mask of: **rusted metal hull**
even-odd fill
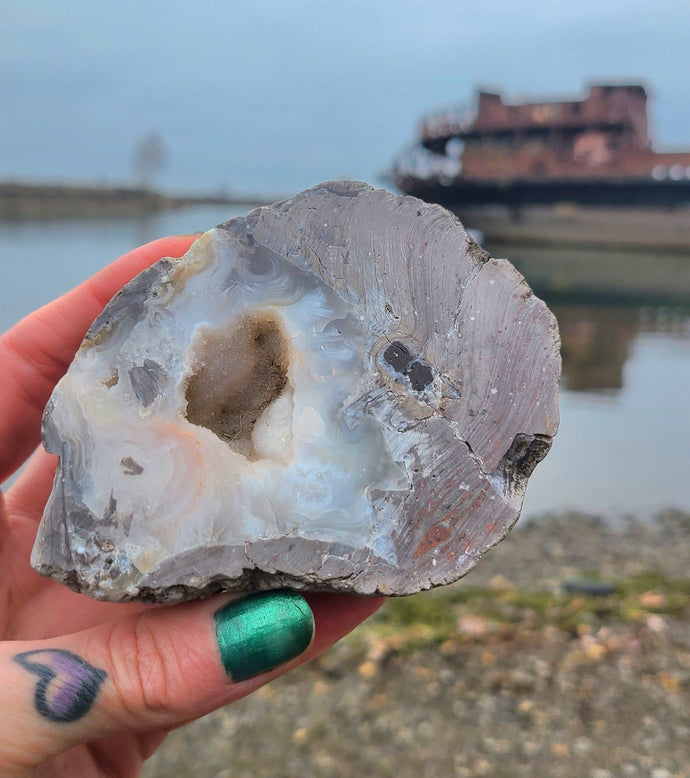
[[[404,192],[429,202],[437,203],[452,210],[462,206],[495,205],[517,206],[536,205],[553,205],[557,203],[572,203],[586,205],[661,208],[690,205],[690,180],[683,180],[617,179],[584,178],[580,179],[558,179],[539,181],[532,180],[492,181],[454,179],[446,184],[434,180],[408,179],[399,183]]]
[[[690,253],[690,181],[647,183],[636,186],[571,184],[503,186],[492,184],[453,184],[449,186],[422,184],[408,187],[405,191],[429,202],[439,203],[455,213],[467,228],[481,231],[487,240],[515,244],[551,245],[612,248]]]
[[[561,205],[552,206],[525,206],[517,207],[495,206],[466,206],[453,209],[466,227],[482,231],[486,241],[512,244],[575,247],[586,249],[604,248],[646,252],[676,254],[685,261],[690,260],[690,207],[666,208],[649,208]]]

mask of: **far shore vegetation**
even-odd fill
[[[0,218],[5,220],[55,218],[126,217],[175,209],[195,205],[245,205],[249,207],[267,204],[283,198],[221,192],[205,194],[175,193],[164,193],[143,185],[131,186],[30,183],[8,181],[0,183]]]

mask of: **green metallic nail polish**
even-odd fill
[[[224,668],[234,681],[244,680],[274,668],[300,655],[310,645],[314,632],[314,619],[310,608],[303,596],[292,590],[279,590],[258,593],[237,601],[232,602],[215,612],[214,616],[216,635]]]

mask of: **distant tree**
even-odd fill
[[[133,158],[133,166],[137,183],[146,188],[150,188],[155,178],[166,165],[166,154],[163,141],[158,133],[152,132],[143,137],[136,145]]]

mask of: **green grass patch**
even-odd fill
[[[365,629],[366,634],[383,638],[398,637],[393,642],[401,648],[419,647],[449,640],[485,641],[497,635],[504,639],[507,629],[537,630],[549,625],[575,634],[583,624],[595,628],[607,623],[640,621],[652,612],[679,618],[690,615],[690,580],[672,580],[654,572],[644,572],[627,578],[610,582],[617,588],[613,595],[595,596],[557,591],[463,586],[462,583],[404,598],[391,598]],[[468,629],[466,619],[471,616],[478,617],[482,621],[470,623]]]

